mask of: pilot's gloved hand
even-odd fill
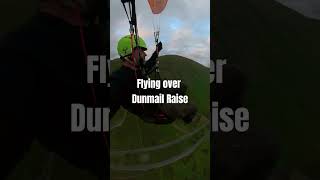
[[[162,49],[162,42],[159,42],[156,46],[158,52],[160,52]]]

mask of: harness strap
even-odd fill
[[[122,65],[131,69],[135,71],[137,71],[139,69],[132,61],[128,60],[124,60],[122,64]]]

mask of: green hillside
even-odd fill
[[[187,93],[192,102],[197,105],[199,112],[198,116],[201,116],[200,121],[196,124],[185,125],[180,119],[169,125],[155,125],[145,123],[135,115],[128,113],[122,108],[111,121],[111,126],[123,121],[121,126],[111,130],[111,154],[112,180],[121,179],[128,179],[132,180],[139,179],[179,180],[192,179],[209,179],[210,172],[209,167],[210,146],[209,145],[209,123],[208,118],[210,110],[209,107],[209,69],[191,60],[179,56],[167,55],[159,58],[160,62],[160,71],[162,79],[181,79],[188,87]],[[165,148],[139,153],[122,155],[113,152],[145,148],[164,144],[176,141],[193,132],[197,131],[197,128],[201,130],[189,138],[177,144]],[[190,154],[176,160],[165,165],[159,165],[185,153],[191,148],[195,148]],[[112,72],[120,67],[120,60],[114,60],[111,65]],[[145,170],[132,170],[132,168],[145,168]],[[161,167],[148,169],[154,165],[158,165]]]
[[[201,130],[185,141],[168,148],[153,151],[149,156],[146,152],[144,156],[130,157],[135,160],[125,159],[119,159],[123,162],[132,162],[137,159],[142,162],[151,161],[156,162],[175,156],[180,155],[191,148],[195,148],[195,151],[181,159],[163,167],[153,169],[146,171],[112,171],[112,180],[120,179],[133,180],[153,179],[156,180],[183,180],[188,179],[193,180],[198,178],[203,179],[209,179],[210,169],[209,163],[210,149],[208,133],[209,129],[208,124],[209,106],[209,69],[188,59],[178,56],[164,56],[160,57],[161,63],[161,74],[163,78],[174,79],[182,79],[189,87],[188,94],[193,102],[198,106],[200,119],[198,124],[184,125],[183,121],[178,121],[171,125],[160,126],[144,123],[134,115],[124,113],[126,112],[123,108],[116,114],[111,123],[116,122],[123,119],[123,115],[126,115],[126,121],[119,127],[112,131],[111,136],[111,149],[119,149],[123,150],[137,148],[145,146],[151,146],[176,140],[192,132],[197,129]],[[79,180],[96,179],[86,172],[74,167],[53,152],[50,152],[41,145],[35,141],[29,152],[26,153],[25,157],[6,180],[26,179],[24,180],[48,179],[52,180],[75,179]],[[115,70],[120,65],[119,61],[112,61],[112,68]]]
[[[320,147],[318,142],[320,137],[318,112],[319,86],[318,69],[320,65],[320,56],[318,43],[320,42],[320,22],[306,18],[300,14],[271,0],[244,0],[240,1],[225,0],[216,2],[214,6],[215,22],[213,35],[216,48],[212,52],[215,58],[228,57],[230,63],[236,64],[244,71],[249,82],[246,92],[246,103],[255,125],[276,136],[273,141],[279,143],[281,156],[279,160],[279,167],[291,171],[299,171],[315,179],[320,179],[318,171],[320,166]]]
[[[167,55],[159,57],[160,65],[159,65],[161,77],[163,79],[177,79],[182,80],[182,82],[188,85],[188,94],[190,98],[198,107],[202,114],[209,117],[210,109],[208,108],[209,100],[209,69],[198,63],[187,58],[181,56],[175,55]],[[112,61],[111,66],[111,71],[117,70],[121,65],[121,61],[118,59]]]

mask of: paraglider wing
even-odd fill
[[[153,14],[158,14],[162,12],[165,8],[168,0],[148,0],[149,4]]]

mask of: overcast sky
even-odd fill
[[[307,17],[313,18],[316,19],[320,19],[320,0],[276,0],[279,2],[299,12]]]
[[[163,50],[161,51],[161,55],[170,54],[175,54],[187,57],[209,67],[210,53],[210,0],[199,0],[195,1],[187,0],[168,0],[166,8],[160,15],[160,39],[163,43]],[[123,36],[129,34],[129,24],[124,10],[120,0],[111,0],[111,19],[110,23],[111,31],[111,58],[115,58],[118,57],[116,48],[118,40]],[[147,54],[150,56],[155,49],[155,46],[153,32],[153,22],[157,23],[157,16],[152,14],[152,13],[147,0],[137,0],[136,2],[138,25],[140,37],[144,38],[149,48]]]
[[[166,9],[160,14],[160,39],[163,43],[162,55],[169,54],[175,54],[190,58],[206,66],[209,66],[210,32],[210,0],[199,0],[195,1],[189,0],[169,0]],[[118,40],[123,36],[129,34],[129,24],[120,0],[111,0],[111,26],[111,58],[118,58],[118,56],[116,48]],[[153,15],[148,4],[148,0],[136,0],[139,35],[145,39],[149,48],[146,54],[151,55],[155,48],[153,33],[153,22],[157,23],[157,16]],[[320,0],[276,0],[279,2],[299,12],[307,17],[318,19],[320,19]]]

